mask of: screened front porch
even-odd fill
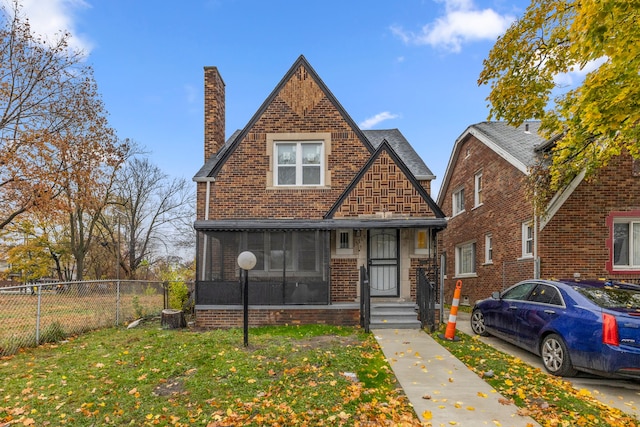
[[[272,305],[329,304],[330,299],[329,260],[329,232],[325,230],[277,230],[251,230],[247,231],[198,231],[197,275],[195,305],[233,305],[242,304],[242,287],[237,258],[242,251],[250,251],[256,256],[257,264],[249,273],[249,305]]]

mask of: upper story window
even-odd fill
[[[475,174],[474,181],[474,206],[476,207],[482,204],[483,202],[483,185],[482,172],[479,172]]]
[[[522,224],[522,257],[533,257],[533,228],[531,222],[526,222]]]
[[[453,216],[457,215],[465,210],[464,205],[464,188],[459,189],[453,193],[452,198],[452,212]]]
[[[276,180],[275,185],[280,186],[318,186],[323,185],[323,145],[321,141],[306,141],[288,142],[276,142],[275,147],[276,172],[275,176]]]
[[[270,159],[271,166],[267,174],[267,188],[290,187],[330,187],[331,177],[328,167],[328,157],[331,153],[331,133],[274,133],[267,135],[267,154]]]

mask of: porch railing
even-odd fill
[[[360,312],[360,322],[366,333],[370,333],[370,323],[371,301],[370,295],[369,276],[367,268],[364,266],[360,266],[360,293],[361,297]]]
[[[430,277],[428,269],[422,268],[418,268],[416,272],[417,276],[416,280],[417,286],[417,303],[419,312],[418,316],[421,323],[421,328],[426,329],[430,332],[435,331],[436,325],[435,316],[436,308],[436,304],[438,297],[437,282],[434,277]]]

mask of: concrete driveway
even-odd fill
[[[605,378],[581,373],[576,377],[566,379],[577,389],[585,389],[590,391],[593,396],[605,404],[619,409],[640,419],[640,381],[613,379]],[[518,358],[534,367],[546,371],[539,357],[502,340],[491,337],[479,337],[481,341],[505,353]],[[470,322],[470,313],[459,311],[457,316],[456,329],[470,336],[475,335],[471,329]],[[448,314],[445,318],[446,323],[448,319]]]

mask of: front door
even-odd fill
[[[398,230],[392,229],[383,229],[379,230],[370,230],[368,234],[369,279],[370,279],[371,296],[384,296],[395,297],[399,296],[399,252],[398,248],[399,236]]]

